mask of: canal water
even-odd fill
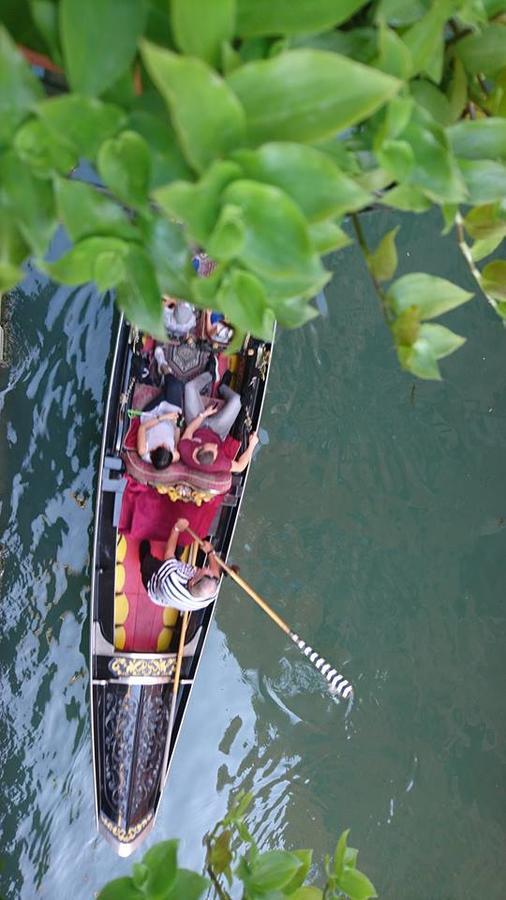
[[[250,821],[261,846],[314,847],[319,862],[345,827],[381,897],[402,900],[502,900],[506,895],[504,656],[506,556],[506,332],[482,298],[447,316],[449,326],[469,339],[463,349],[443,363],[444,382],[427,384],[400,371],[362,260],[353,247],[330,259],[335,276],[320,301],[322,316],[301,331],[281,334],[276,346],[262,432],[263,446],[254,461],[232,555],[243,573],[303,637],[353,680],[357,700],[350,716],[326,694],[318,677],[248,598],[226,582],[152,841],[178,836],[182,862],[198,868],[202,861],[202,836],[224,812],[230,795],[243,787],[256,793]],[[2,894],[9,900],[89,900],[106,880],[131,870],[94,832],[87,663],[90,562],[94,493],[112,325],[112,304],[89,289],[59,289],[32,272],[4,309],[9,367],[0,373],[0,476],[2,567],[1,636]],[[473,287],[451,237],[442,238],[437,214],[401,217],[400,271],[428,271]],[[365,226],[372,243],[400,219],[383,212],[366,217]]]

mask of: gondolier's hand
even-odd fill
[[[174,526],[174,529],[179,532],[185,531],[189,525],[189,521],[187,519],[183,518],[179,518],[176,522]]]

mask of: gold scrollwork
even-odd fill
[[[207,502],[213,498],[213,493],[208,491],[194,489],[190,486],[185,484],[177,484],[175,485],[156,485],[157,492],[161,494],[168,495],[171,501],[175,502],[179,500],[185,502],[192,503],[200,507],[203,503]]]
[[[110,821],[107,817],[102,814],[100,816],[101,821],[108,830],[122,843],[129,843],[146,827],[153,817],[153,813],[150,813],[134,826],[130,827],[127,832],[121,827]]]
[[[109,662],[109,668],[112,673],[118,677],[156,677],[169,676],[173,671],[175,663],[173,659],[130,659],[125,657],[117,656]]]
[[[265,349],[258,367],[259,374],[262,380],[265,381],[270,362],[270,351]]]

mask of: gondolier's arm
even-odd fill
[[[188,520],[181,518],[176,522],[171,531],[165,548],[164,559],[165,560],[175,557],[179,536],[180,532],[184,531],[188,525]]]

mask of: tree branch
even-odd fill
[[[455,223],[458,246],[464,258],[473,277],[477,283],[488,302],[497,313],[498,311],[497,301],[492,296],[488,294],[484,288],[482,275],[475,263],[472,257],[471,249],[467,243],[465,238],[464,223],[461,213],[457,212],[455,216]]]
[[[386,299],[385,293],[379,282],[372,271],[369,264],[370,251],[357,213],[352,213],[351,218],[357,241],[361,251],[376,293],[379,299],[383,315],[386,323],[390,326],[392,319],[392,315]]]

